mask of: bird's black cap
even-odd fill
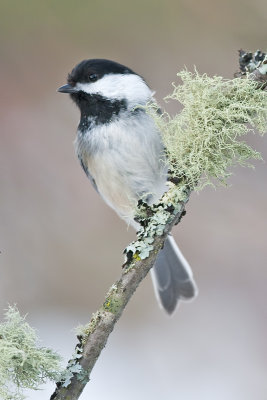
[[[81,83],[85,83],[92,82],[101,78],[105,75],[110,73],[117,74],[136,74],[131,69],[123,65],[113,61],[104,59],[91,59],[87,60],[84,60],[75,66],[72,71],[68,76],[68,84],[74,87],[77,82]]]

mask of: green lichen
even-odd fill
[[[112,287],[110,288],[104,303],[103,306],[104,310],[112,313],[115,314],[121,309],[123,299],[122,298],[121,294],[117,285],[112,285]]]
[[[75,330],[76,333],[78,337],[80,336],[83,343],[89,335],[94,332],[95,329],[97,325],[101,318],[101,314],[98,310],[96,313],[93,313],[91,319],[89,323],[85,325],[79,325]]]
[[[217,181],[224,184],[231,173],[229,169],[234,165],[251,166],[249,160],[254,159],[261,159],[261,154],[253,149],[240,138],[248,133],[257,130],[262,134],[266,131],[267,123],[267,92],[259,89],[259,83],[251,80],[238,78],[230,80],[226,80],[219,76],[209,77],[205,74],[201,75],[184,70],[178,74],[182,81],[181,85],[174,85],[174,92],[165,99],[177,101],[183,105],[183,110],[173,118],[166,113],[159,115],[156,111],[156,105],[148,105],[147,110],[154,118],[161,132],[166,149],[171,175],[181,179],[185,178],[191,189],[201,189],[207,184],[212,184]]]
[[[121,309],[122,301],[120,297],[115,297],[111,296],[107,298],[103,305],[104,310],[107,311],[112,312],[110,313],[115,314]]]
[[[49,348],[41,347],[37,346],[39,341],[35,330],[25,321],[25,317],[22,317],[16,307],[10,306],[5,314],[5,322],[0,323],[0,398],[4,400],[20,400],[24,398],[23,389],[33,389],[37,390],[39,386],[48,380],[57,381],[62,371],[60,364],[61,357]]]

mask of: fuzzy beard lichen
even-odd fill
[[[23,389],[36,389],[47,380],[57,381],[61,373],[60,361],[61,357],[50,349],[37,346],[38,340],[35,330],[28,325],[25,321],[25,317],[21,317],[18,310],[14,307],[10,306],[5,314],[5,322],[0,324],[0,398],[4,400],[20,400],[25,398],[23,395]]]
[[[157,112],[158,106],[153,104],[147,106],[147,112],[151,113],[162,134],[163,141],[166,149],[171,175],[180,178],[185,178],[191,190],[203,188],[207,184],[213,183],[214,179],[224,184],[230,174],[229,168],[234,165],[251,166],[247,160],[254,159],[261,159],[261,155],[239,138],[256,129],[262,134],[266,131],[267,123],[267,92],[259,89],[259,83],[246,79],[237,78],[230,80],[226,80],[219,76],[209,77],[205,74],[201,75],[185,70],[176,75],[181,78],[182,84],[178,86],[174,85],[174,92],[166,98],[178,101],[183,105],[182,111],[172,118],[166,112],[161,115]]]

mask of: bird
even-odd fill
[[[143,77],[129,68],[117,62],[105,59],[86,59],[77,64],[68,75],[66,84],[58,88],[58,92],[68,94],[80,110],[80,119],[74,144],[76,154],[82,168],[93,186],[108,205],[123,219],[137,230],[139,225],[135,220],[135,214],[138,201],[142,200],[149,205],[156,203],[167,190],[168,163],[166,157],[162,136],[153,119],[145,110],[145,106],[149,101],[154,101],[154,93]],[[172,314],[176,308],[178,300],[189,300],[195,297],[197,293],[197,287],[189,264],[181,252],[172,235],[168,235],[163,247],[159,252],[152,270],[152,279],[159,304],[168,314]]]

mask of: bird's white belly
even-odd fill
[[[136,207],[138,199],[138,194],[133,192],[130,182],[125,181],[125,177],[122,170],[118,170],[112,159],[110,159],[110,155],[104,153],[93,156],[88,159],[88,168],[97,185],[97,188],[100,194],[109,206],[113,208],[123,219],[132,220],[134,216],[135,207]]]
[[[143,198],[151,203],[159,199],[166,189],[166,178],[167,168],[165,162],[163,161],[164,155],[163,147],[159,133],[150,117],[145,114],[138,119],[128,117],[117,122],[102,126],[97,126],[89,131],[84,135],[78,135],[76,142],[76,151],[79,157],[82,157],[83,162],[88,168],[90,174],[96,183],[97,189],[103,198],[121,217],[129,222],[133,220],[138,199]]]

